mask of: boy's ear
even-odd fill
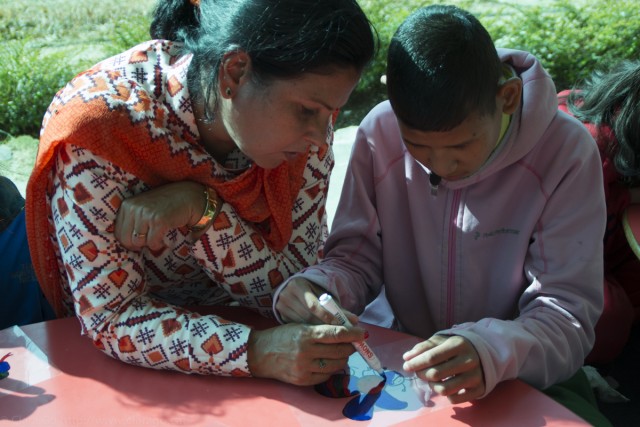
[[[502,101],[502,112],[505,114],[513,114],[516,110],[520,103],[522,95],[522,80],[517,77],[512,77],[504,82],[498,89],[497,97]]]

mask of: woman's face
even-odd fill
[[[263,84],[258,83],[249,76],[238,80],[237,84],[229,86],[232,94],[223,95],[226,90],[223,78],[221,85],[221,94],[219,114],[226,133],[239,149],[259,166],[266,169],[274,168],[285,161],[306,152],[309,147],[313,145],[320,147],[326,143],[328,128],[333,112],[346,103],[361,74],[353,68],[333,68],[331,72],[323,74],[307,73],[298,78],[287,80],[276,80]]]

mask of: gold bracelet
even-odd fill
[[[209,187],[205,187],[205,191],[204,192],[206,200],[206,204],[204,212],[201,218],[197,223],[190,227],[190,231],[194,232],[198,232],[208,228],[210,224],[214,221],[219,212],[219,207],[220,201],[215,191]]]

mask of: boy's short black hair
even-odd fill
[[[479,21],[470,13],[454,6],[434,5],[419,9],[410,15],[399,27],[390,43],[387,61],[387,87],[389,100],[398,119],[411,128],[424,131],[447,131],[457,126],[472,113],[491,114],[495,112],[497,90],[502,71],[502,66],[491,37]]]

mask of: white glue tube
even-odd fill
[[[332,314],[336,320],[335,324],[350,327],[352,326],[343,311],[338,306],[330,294],[325,293],[320,296],[319,299],[320,304]],[[379,359],[366,343],[365,341],[361,341],[351,343],[369,366],[383,377],[384,370]]]

